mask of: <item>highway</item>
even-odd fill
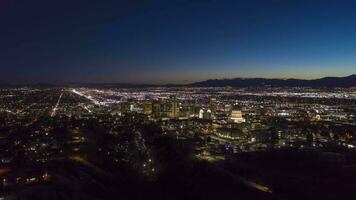
[[[98,173],[103,175],[107,175],[107,173],[103,170],[91,163],[83,158],[79,156],[69,156],[70,160],[72,160],[82,164],[83,165],[91,169],[92,169]]]
[[[0,175],[6,174],[7,173],[11,171],[9,168],[0,168]]]
[[[92,97],[78,91],[74,89],[70,90],[75,94],[76,94],[89,100],[93,103],[98,106],[99,106],[103,105],[98,101],[96,100]]]
[[[247,180],[242,177],[238,177],[239,180],[243,183],[249,187],[256,189],[260,191],[268,193],[272,193],[272,191],[269,187],[256,183],[252,181]]]
[[[55,116],[58,109],[58,107],[60,103],[63,93],[61,93],[57,102],[55,106],[52,111],[51,116],[52,117],[54,117]]]

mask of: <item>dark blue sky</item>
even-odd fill
[[[84,82],[178,83],[189,82],[211,78],[254,77],[301,78],[315,78],[325,76],[342,76],[356,73],[356,1],[337,0],[333,1],[301,0],[251,0],[247,1],[199,0],[129,0],[125,1],[117,0],[52,0],[1,0],[0,5],[0,80],[16,83],[50,82],[55,83]]]

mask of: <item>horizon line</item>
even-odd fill
[[[143,82],[142,83],[138,82],[99,82],[95,81],[91,82],[49,82],[42,81],[44,82],[23,83],[12,83],[0,80],[0,85],[11,85],[15,86],[20,85],[18,86],[25,85],[65,85],[86,84],[104,84],[102,85],[108,84],[139,85],[148,85],[157,86],[178,85],[187,85],[206,81],[211,80],[223,80],[244,79],[264,79],[291,80],[291,79],[298,80],[316,80],[326,78],[343,78],[352,76],[356,76],[356,73],[352,74],[343,76],[324,76],[316,78],[278,78],[256,77],[242,77],[226,78],[228,77],[222,78],[211,78],[189,82],[183,83],[175,83],[169,82],[165,83]]]

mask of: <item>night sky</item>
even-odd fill
[[[0,81],[15,83],[72,83],[76,82],[159,83],[187,83],[212,78],[252,77],[299,78],[316,78],[326,76],[344,76],[356,73],[356,1],[337,0],[333,1],[301,0],[248,0],[243,1],[203,0],[163,0],[159,1],[141,0],[23,0],[0,0]]]

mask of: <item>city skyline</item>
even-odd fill
[[[121,1],[89,2],[81,0],[75,2],[65,1],[51,3],[41,0],[34,2],[19,1],[5,2],[0,6],[1,26],[0,66],[1,72],[0,81],[15,83],[142,83],[162,84],[173,83],[185,84],[210,79],[258,77],[265,78],[289,78],[312,79],[330,76],[340,77],[355,74],[356,60],[353,55],[356,51],[356,41],[353,36],[356,32],[356,3],[352,1],[291,1],[287,2],[277,1],[169,1]]]
[[[356,0],[57,0],[0,0],[0,200],[79,200],[110,200],[114,199],[133,200],[191,200],[245,199],[262,200],[318,200],[351,199],[355,192],[356,176]]]
[[[167,87],[135,88],[99,87],[4,87],[0,88],[0,139],[2,150],[0,154],[0,199],[7,199],[154,199],[263,199],[267,200],[286,199],[296,200],[303,199],[346,199],[353,195],[356,172],[356,106],[356,88],[270,87]]]

